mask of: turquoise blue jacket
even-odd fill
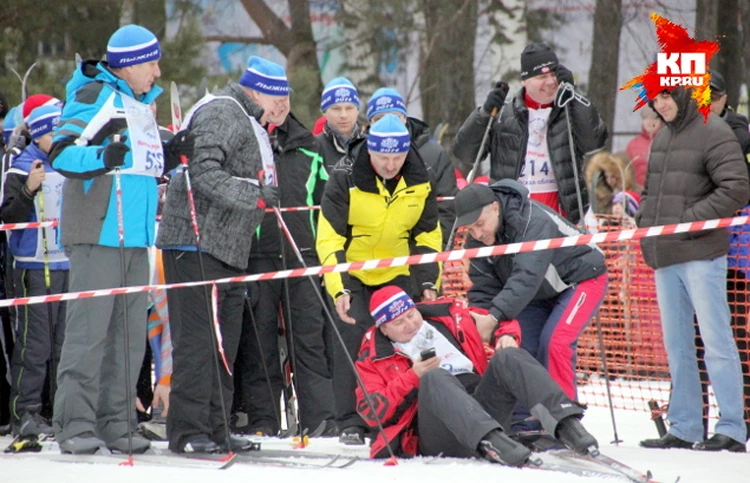
[[[64,246],[79,244],[93,244],[114,247],[119,246],[116,188],[114,178],[104,164],[103,151],[117,133],[126,144],[130,143],[121,94],[126,94],[145,104],[151,104],[163,90],[155,84],[149,92],[137,97],[126,82],[113,74],[102,61],[86,61],[80,65],[67,85],[66,101],[60,122],[54,134],[54,142],[50,157],[51,166],[67,178],[64,186],[59,243]],[[121,177],[124,220],[124,243],[126,247],[148,247],[153,245],[155,237],[155,226],[158,198],[155,177],[122,173]],[[132,167],[132,151],[126,155],[124,169]],[[108,102],[112,96],[114,102]]]

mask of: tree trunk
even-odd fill
[[[448,128],[442,138],[452,139],[460,126],[475,107],[474,88],[474,50],[477,25],[477,2],[470,0],[460,1],[422,0],[426,28],[421,53],[419,79],[423,117],[430,126],[436,126],[442,122],[448,123]]]
[[[622,0],[597,0],[594,16],[594,28],[592,56],[589,78],[589,87],[588,98],[599,110],[609,132],[613,132],[615,109],[615,101],[618,88],[617,76],[618,72],[620,36],[623,21],[622,14]],[[610,136],[605,149],[611,149],[612,136]]]
[[[696,21],[695,23],[696,39],[707,39],[714,40],[717,34],[719,9],[719,0],[696,0]]]
[[[742,65],[743,59],[741,32],[741,23],[739,7],[739,0],[723,0],[721,8],[718,13],[718,33],[720,44],[720,49],[712,64],[724,77],[727,85],[727,102],[729,106],[736,106],[739,98],[743,75]]]
[[[291,49],[287,55],[287,75],[294,92],[292,96],[293,110],[300,121],[311,129],[315,121],[320,115],[320,95],[323,88],[321,80],[316,44],[313,36],[309,5],[308,0],[289,0],[291,23]]]
[[[345,42],[346,63],[345,67],[349,75],[349,80],[357,87],[361,102],[367,101],[374,91],[381,87],[381,82],[378,71],[379,65],[379,53],[375,41],[376,37],[373,22],[367,21],[367,14],[372,7],[370,0],[343,0],[341,4],[341,9],[337,17],[343,27]],[[362,106],[361,111],[365,111],[366,107]]]
[[[309,129],[320,114],[319,104],[322,87],[316,44],[313,35],[308,0],[288,0],[291,27],[287,27],[283,20],[274,13],[263,0],[242,0],[242,5],[268,41],[287,57],[286,72],[293,91],[291,98],[293,112]]]

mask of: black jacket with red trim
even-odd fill
[[[418,438],[416,422],[417,400],[420,379],[412,369],[412,359],[395,349],[392,343],[378,328],[373,326],[366,333],[362,342],[356,367],[369,395],[376,413],[385,431],[386,437],[394,453],[400,456],[412,456],[418,454]],[[416,304],[423,317],[470,359],[477,374],[482,376],[487,366],[487,356],[479,334],[467,308],[462,303],[448,299]],[[358,412],[371,428],[377,428],[377,421],[366,401],[360,387],[356,391]],[[389,456],[382,434],[377,434],[370,448],[370,457],[375,458],[384,458]]]

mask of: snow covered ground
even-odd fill
[[[511,469],[477,460],[443,460],[427,464],[424,459],[402,460],[397,467],[385,467],[379,462],[361,461],[346,469],[306,470],[246,465],[239,463],[224,471],[147,465],[138,463],[133,467],[119,467],[115,461],[111,465],[55,462],[42,460],[33,453],[22,455],[0,455],[0,482],[67,483],[92,482],[131,483],[135,481],[150,481],[164,483],[175,481],[181,483],[215,481],[223,483],[246,483],[254,481],[286,481],[303,478],[307,481],[325,481],[329,483],[410,482],[424,481],[493,483],[522,481],[531,483],[621,481],[616,478],[587,478],[530,469]],[[651,470],[655,481],[672,483],[680,476],[680,482],[750,482],[750,454],[708,453],[689,450],[646,450],[638,446],[638,440],[657,436],[655,427],[645,412],[617,410],[615,414],[619,438],[624,441],[618,446],[611,444],[613,433],[609,410],[601,407],[590,407],[583,422],[598,439],[603,453],[643,471]],[[309,447],[310,451],[340,452],[367,457],[367,448],[342,447],[335,439],[314,439]],[[264,448],[291,449],[291,441],[272,439],[261,442]],[[9,445],[10,437],[0,438],[0,448]],[[615,401],[616,406],[621,405],[618,394]],[[592,390],[588,385],[583,391]]]

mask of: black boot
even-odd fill
[[[210,440],[208,436],[204,435],[196,435],[189,439],[178,452],[183,453],[196,453],[200,454],[211,453],[215,453],[220,450],[219,446],[214,442]]]
[[[659,439],[648,439],[640,441],[640,446],[647,448],[669,449],[670,448],[686,448],[690,449],[693,448],[693,443],[681,439],[669,433],[660,438]]]
[[[512,439],[500,430],[493,430],[482,439],[479,444],[478,450],[481,455],[490,461],[509,466],[522,466],[528,462],[532,453],[531,450],[522,444]]]
[[[569,416],[558,423],[556,430],[557,438],[565,444],[569,448],[580,454],[594,454],[598,453],[598,442],[585,428],[577,416]]]
[[[745,444],[735,440],[725,435],[719,434],[714,434],[711,438],[705,441],[696,443],[694,449],[702,451],[716,451],[727,450],[731,452],[746,452]]]
[[[365,445],[365,428],[358,426],[350,426],[342,430],[339,436],[339,442],[348,445]]]

